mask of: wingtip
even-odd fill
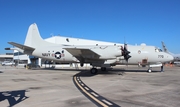
[[[7,43],[13,45],[11,44],[15,42],[13,42],[9,42]]]

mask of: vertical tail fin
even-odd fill
[[[35,48],[39,46],[48,46],[46,45],[50,46],[48,45],[54,45],[54,44],[44,41],[41,37],[37,26],[35,22],[33,25],[32,23],[29,27],[25,41],[24,45]]]

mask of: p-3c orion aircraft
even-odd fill
[[[163,52],[159,51],[159,49],[153,46],[129,46],[128,44],[128,51],[127,49],[127,45],[122,46],[118,45],[104,45],[100,46],[90,45],[82,46],[84,45],[66,45],[51,43],[43,40],[40,35],[37,25],[34,23],[35,24],[31,24],[28,30],[26,38],[24,45],[18,43],[12,42],[7,42],[10,44],[16,47],[17,47],[18,51],[19,51],[25,54],[31,55],[48,60],[53,60],[54,62],[65,63],[80,63],[82,67],[84,63],[90,63],[92,66],[91,70],[90,70],[92,74],[96,74],[98,71],[96,67],[101,67],[101,70],[105,71],[107,67],[115,66],[115,65],[125,63],[121,61],[125,61],[127,65],[128,64],[132,64],[149,65],[149,67],[148,71],[151,72],[151,67],[158,66],[163,66],[162,64],[169,61],[173,60],[173,58],[170,54]]]

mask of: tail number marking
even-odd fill
[[[158,55],[158,58],[164,58],[164,55]]]

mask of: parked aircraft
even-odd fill
[[[180,54],[175,54],[170,52],[165,45],[163,41],[160,43],[162,43],[163,51],[170,54],[174,57],[174,60],[171,62],[178,64],[180,63],[179,60],[180,62]]]
[[[7,42],[10,44],[20,49],[18,50],[26,54],[31,55],[45,59],[50,60],[52,60],[56,62],[65,63],[81,63],[81,67],[85,63],[89,63],[93,66],[90,70],[92,74],[96,74],[98,70],[97,69],[96,67],[101,67],[101,70],[106,70],[107,67],[116,66],[114,65],[121,64],[132,64],[149,65],[149,67],[148,71],[151,72],[151,67],[159,66],[163,67],[162,63],[173,60],[172,56],[164,52],[159,51],[157,47],[151,46],[135,46],[123,45],[125,46],[119,45],[103,45],[99,46],[93,45],[82,45],[84,46],[77,45],[71,46],[73,45],[64,45],[51,43],[44,41],[41,37],[36,24],[34,23],[35,24],[31,24],[27,33],[26,39],[24,45],[18,43],[12,42]]]

